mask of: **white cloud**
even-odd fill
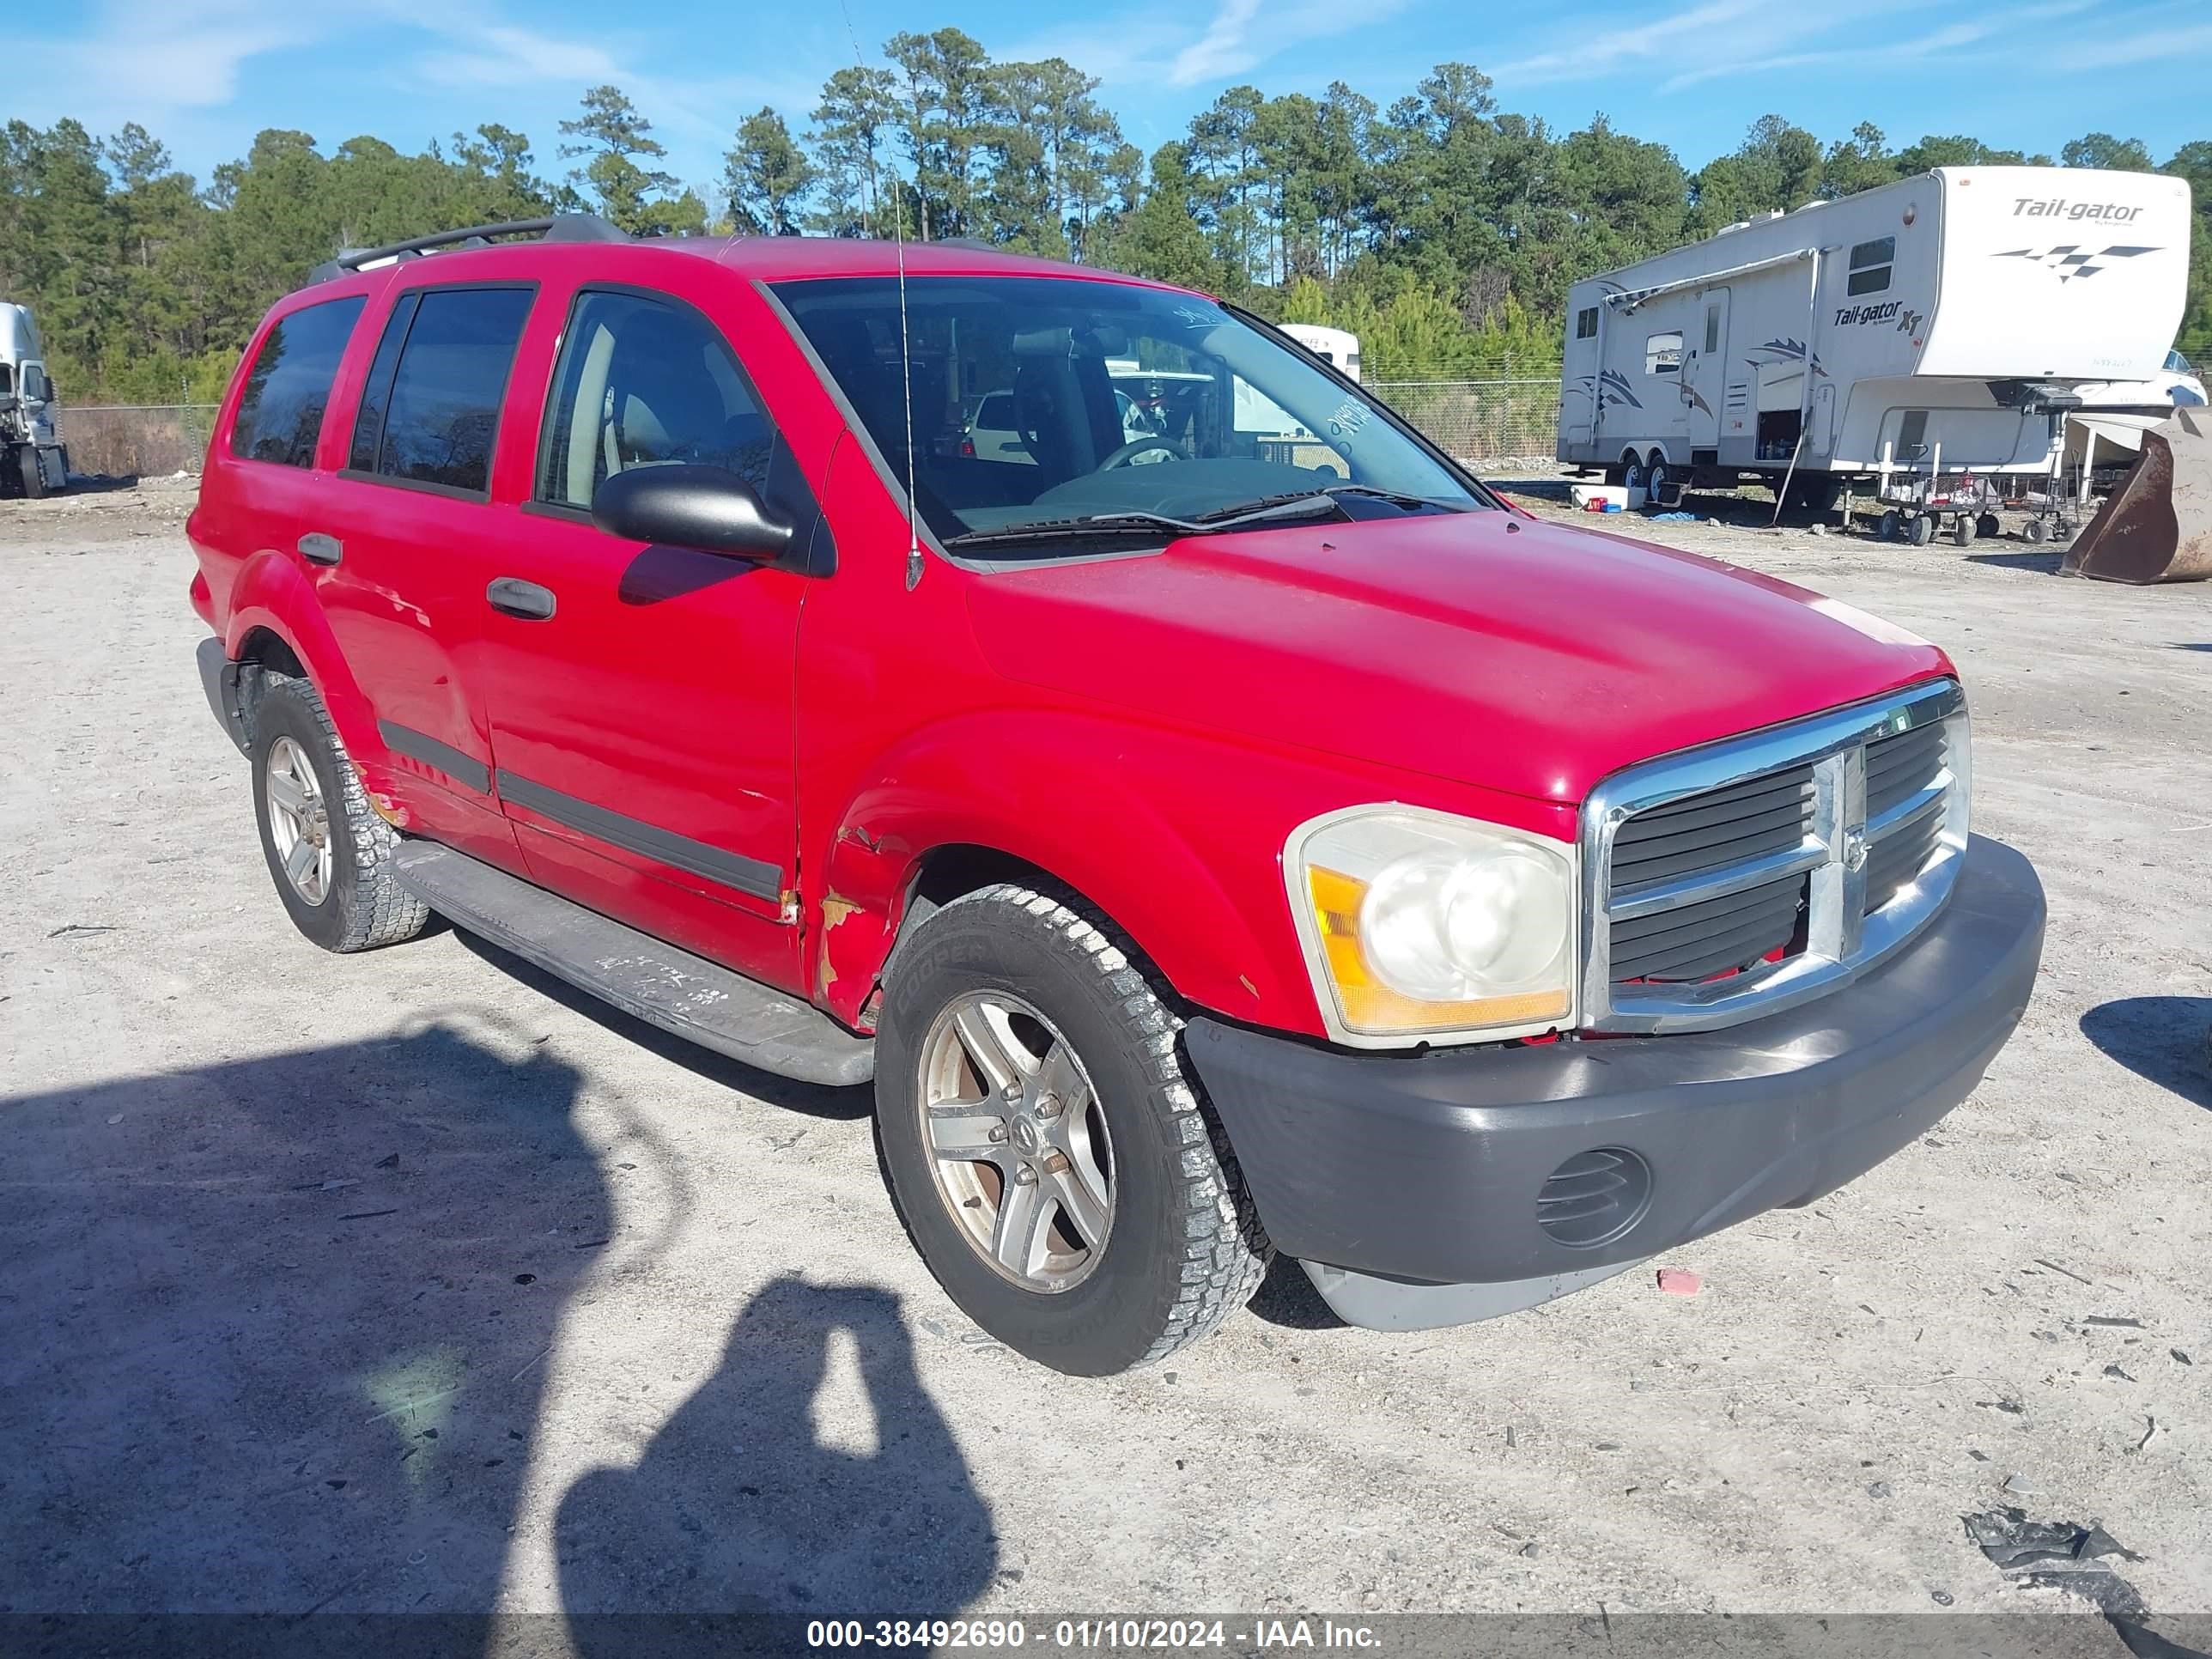
[[[1170,68],[1170,81],[1182,88],[1239,73],[1258,60],[1255,49],[1248,44],[1249,33],[1260,13],[1260,0],[1220,0],[1215,15],[1202,38],[1178,53]]]
[[[152,125],[171,112],[221,107],[235,98],[241,65],[263,53],[310,43],[328,32],[329,24],[297,6],[289,8],[264,0],[109,0],[89,13],[89,27],[71,39],[47,40],[14,59],[21,64],[44,63],[33,82],[16,86],[17,95],[37,90],[96,131],[128,119]]]
[[[1531,85],[1605,77],[1626,66],[1676,62],[1688,49],[1709,47],[1712,42],[1709,33],[1743,19],[1776,12],[1772,0],[1712,0],[1708,3],[1626,28],[1608,28],[1585,22],[1558,47],[1500,64],[1492,76],[1500,85]],[[1798,25],[1803,33],[1832,26],[1826,21],[1808,17]]]
[[[1191,23],[1157,6],[1119,13],[1080,24],[1059,26],[1001,49],[994,46],[995,55],[1017,61],[1060,56],[1109,84],[1161,83],[1180,88],[1220,82],[1248,72],[1303,43],[1363,30],[1406,8],[1407,0],[1218,0],[1212,15],[1194,40]]]
[[[466,25],[453,29],[426,22],[424,26],[452,40],[459,49],[427,53],[416,60],[417,71],[432,83],[452,86],[516,86],[553,81],[595,85],[615,78],[621,71],[617,60],[601,46],[564,40],[505,24]]]
[[[2153,30],[2100,42],[2087,43],[2069,52],[2066,60],[2069,67],[2077,69],[2119,67],[2150,62],[2179,61],[2212,52],[2212,25],[2181,29]]]
[[[2077,66],[2085,61],[2077,50],[2061,50],[2058,43],[2038,32],[2021,37],[2023,25],[2050,21],[2091,9],[2100,0],[2046,0],[2043,3],[1918,31],[1905,31],[1878,45],[1846,46],[1784,54],[1742,54],[1685,70],[1665,81],[1662,91],[1677,91],[1726,76],[1812,66],[1942,66],[1942,55],[1989,44],[1990,50],[2023,50],[2052,55]]]

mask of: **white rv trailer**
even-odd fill
[[[1839,200],[1812,203],[1573,285],[1569,298],[1557,458],[1633,485],[1727,482],[1752,474],[1806,500],[1827,499],[1844,477],[1919,472],[2047,474],[2079,386],[2154,376],[2171,346],[2184,305],[2191,214],[2187,182],[2162,175],[2082,169],[1948,167]]]
[[[11,493],[36,496],[67,487],[67,456],[57,427],[58,398],[46,368],[42,345],[30,310],[21,305],[0,301],[0,487]]]
[[[1355,382],[1361,380],[1360,346],[1358,336],[1349,331],[1323,325],[1305,324],[1282,324],[1280,331]]]

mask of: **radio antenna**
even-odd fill
[[[894,176],[892,190],[904,425],[906,515],[909,538],[905,574],[907,588],[910,591],[919,583],[925,564],[919,541],[916,500],[916,470],[911,348],[904,252],[902,193]],[[865,76],[866,67],[847,0],[839,0],[857,65]],[[872,209],[879,203],[872,143],[867,155]]]

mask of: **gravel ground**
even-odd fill
[[[656,1035],[452,930],[363,957],[326,957],[288,927],[256,848],[244,766],[209,717],[194,675],[180,484],[0,507],[0,674],[12,696],[0,733],[0,1612],[793,1609],[807,1612],[1553,1610],[1581,1613],[2081,1610],[2073,1597],[2011,1586],[1964,1534],[1961,1516],[2011,1502],[2037,1518],[2096,1521],[2144,1559],[2115,1565],[2162,1618],[2212,1611],[2211,1206],[2212,816],[2203,737],[2212,714],[2212,586],[2142,591],[2061,580],[2017,539],[1963,552],[1698,524],[1647,532],[1830,592],[1938,639],[1959,659],[1975,703],[1978,826],[2036,860],[2051,901],[2045,972],[2023,1028],[1977,1095],[1925,1140],[1813,1209],[1764,1216],[1656,1263],[1703,1275],[1698,1296],[1662,1295],[1643,1270],[1528,1315],[1404,1337],[1340,1328],[1291,1273],[1202,1348],[1125,1379],[1058,1379],[985,1340],[945,1300],[905,1243],[877,1175],[865,1096],[769,1079]]]

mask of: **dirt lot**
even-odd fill
[[[2143,1559],[2112,1562],[2162,1622],[2212,1609],[2212,1079],[2203,1047],[2212,1013],[2212,586],[2136,591],[2060,580],[2016,538],[1963,552],[1698,524],[1647,532],[1820,588],[1938,639],[1960,662],[1976,709],[1978,824],[2036,860],[2051,902],[2046,969],[2023,1029],[1978,1094],[1923,1142],[1810,1211],[1771,1214],[1665,1260],[1704,1276],[1698,1296],[1663,1295],[1641,1270],[1541,1310],[1465,1329],[1395,1337],[1337,1327],[1292,1273],[1203,1348],[1119,1381],[1057,1379],[982,1339],[943,1298],[904,1242],[876,1173],[864,1093],[808,1090],[684,1048],[452,931],[365,957],[326,957],[288,927],[257,852],[243,764],[209,717],[192,667],[184,485],[1,507],[0,954],[0,1612],[792,1610],[817,1613],[1553,1610],[1579,1613],[2081,1610],[2057,1590],[2013,1588],[1964,1534],[1961,1516],[2011,1502],[2037,1519],[2097,1521]],[[2069,1620],[2084,1651],[2119,1652],[2100,1620]]]

